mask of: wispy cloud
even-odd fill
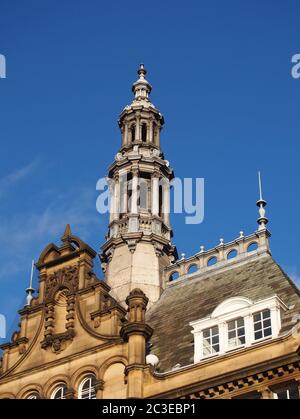
[[[13,171],[7,175],[1,178],[0,179],[0,199],[6,194],[13,185],[22,180],[32,173],[34,172],[34,171],[37,167],[39,163],[39,159],[35,159],[30,163],[20,168],[18,168]]]
[[[81,235],[83,239],[89,239],[96,229],[100,230],[101,222],[101,216],[96,212],[95,203],[94,188],[81,187],[69,190],[64,193],[54,194],[54,190],[48,198],[48,203],[42,210],[29,213],[19,213],[3,221],[0,226],[0,247],[6,250],[0,254],[0,281],[4,281],[8,274],[10,276],[24,271],[32,258],[37,256],[49,242],[57,241],[62,234],[66,224],[71,224],[74,234]]]
[[[24,291],[28,284],[31,260],[38,258],[45,246],[51,242],[58,242],[67,223],[71,224],[73,232],[94,247],[99,246],[101,239],[105,232],[106,222],[96,211],[96,190],[94,185],[82,186],[74,185],[65,189],[59,186],[55,189],[34,189],[31,205],[14,205],[14,211],[10,212],[0,206],[0,283],[2,292],[0,294],[0,313],[6,313],[9,328],[14,323],[17,311],[22,306],[25,295]],[[32,182],[31,176],[38,166],[40,161],[36,160],[26,166],[11,173],[0,180],[0,201],[3,194],[8,195],[22,181]]]

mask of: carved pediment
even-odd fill
[[[78,266],[68,266],[70,267],[63,268],[49,275],[46,280],[45,295],[45,301],[52,301],[54,297],[58,290],[63,289],[67,289],[70,293],[74,293],[78,290],[79,278]]]

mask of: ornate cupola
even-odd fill
[[[160,147],[160,133],[165,120],[159,111],[150,101],[149,97],[152,87],[145,77],[147,72],[142,63],[138,71],[139,78],[133,85],[132,89],[134,96],[132,103],[124,108],[119,119],[119,125],[122,136],[122,142],[121,147],[109,169],[108,177],[110,188],[110,219],[107,240],[102,249],[101,259],[107,282],[118,300],[124,304],[127,296],[134,288],[140,288],[149,297],[149,306],[158,300],[164,287],[162,279],[162,274],[164,267],[177,258],[176,248],[171,244],[172,232],[170,221],[170,181],[174,178],[174,174]]]

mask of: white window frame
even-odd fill
[[[61,384],[57,386],[53,391],[51,395],[51,399],[55,399],[55,397],[60,390],[62,393],[62,397],[59,398],[62,399],[66,399],[66,392],[67,388],[65,384]]]
[[[220,351],[220,331],[218,326],[214,326],[202,330],[201,332],[202,340],[202,358],[211,357],[217,356],[218,355]],[[204,355],[204,343],[203,345],[204,339],[203,332],[207,330],[210,330],[210,338],[212,342],[212,340],[213,337],[218,336],[218,341],[219,351],[217,352],[212,353],[207,355]],[[212,335],[212,329],[216,327],[217,329],[218,327],[218,332],[216,335]],[[215,345],[211,342],[211,346],[210,344],[211,350]]]
[[[192,333],[194,334],[194,362],[196,363],[202,360],[242,349],[262,342],[277,337],[281,328],[281,311],[286,311],[288,308],[277,295],[258,301],[254,302],[247,298],[243,297],[235,297],[224,301],[215,309],[210,317],[191,322],[189,326],[193,327]],[[271,321],[272,335],[255,341],[253,315],[268,308],[271,313]],[[245,335],[245,345],[241,345],[235,348],[230,348],[228,344],[228,322],[236,319],[240,317],[244,317]],[[206,356],[203,355],[203,329],[219,326],[219,341],[220,349],[219,353]]]
[[[96,391],[95,386],[92,385],[92,381],[93,379],[96,380],[96,378],[94,374],[90,374],[86,376],[85,376],[79,385],[78,396],[79,399],[83,399],[83,393],[82,395],[83,390],[83,386],[87,383],[86,382],[90,381],[90,383],[89,390],[84,390],[85,393],[88,393],[89,396],[88,399],[96,399]],[[92,393],[93,390],[95,393],[95,397],[91,397]],[[87,399],[86,396],[85,399]]]
[[[38,392],[36,391],[31,392],[29,395],[27,395],[26,399],[40,399],[40,396]]]
[[[226,334],[226,338],[227,342],[226,343],[228,350],[235,350],[244,347],[246,343],[239,344],[232,347],[229,343],[229,333],[234,331],[235,333],[236,331],[236,335],[235,339],[238,339],[238,330],[242,328],[244,329],[244,333],[243,337],[245,338],[245,343],[246,341],[246,325],[245,318],[241,316],[240,316],[226,322],[226,330],[227,328]],[[230,330],[229,329],[229,323],[232,322],[236,322],[240,319],[244,320],[243,321],[243,326],[237,327],[236,325],[234,329]]]

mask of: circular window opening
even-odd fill
[[[176,272],[174,272],[170,275],[169,280],[171,282],[177,280],[179,278],[179,274],[176,270]]]
[[[207,263],[207,266],[211,266],[215,265],[218,261],[219,260],[215,257],[213,257],[209,259]]]
[[[247,251],[248,252],[256,251],[258,249],[258,245],[255,241],[254,243],[252,243],[248,246]]]
[[[192,264],[189,268],[188,270],[188,274],[190,274],[194,273],[198,271],[198,266],[196,264]]]
[[[235,250],[231,250],[227,255],[227,260],[229,260],[237,257],[238,253],[237,250],[233,249]]]

